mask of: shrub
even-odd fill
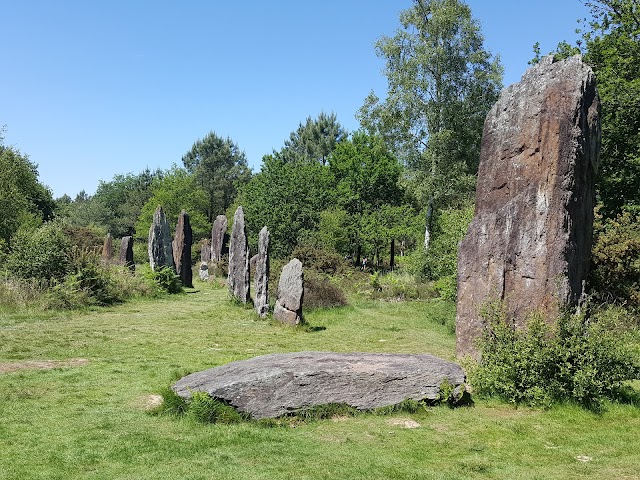
[[[56,222],[49,222],[35,229],[27,228],[19,230],[12,239],[12,249],[7,258],[7,269],[10,273],[18,278],[26,279],[33,278],[43,280],[62,280],[70,270],[69,254],[70,244],[63,232],[61,225]]]
[[[371,295],[373,299],[398,301],[409,300],[414,300],[434,298],[437,294],[430,285],[411,275],[407,274],[395,273],[381,274],[375,271],[370,278],[370,285],[372,289]]]
[[[150,270],[144,273],[148,278],[152,280],[164,291],[171,294],[182,293],[183,289],[180,278],[175,273],[172,268],[164,266],[154,270]]]
[[[305,270],[312,269],[325,274],[333,275],[341,273],[346,269],[346,263],[341,255],[333,251],[320,247],[306,244],[297,246],[293,251],[292,257],[298,258],[303,264]]]
[[[304,308],[327,308],[347,305],[347,300],[343,292],[336,286],[330,282],[329,278],[311,274],[306,274],[304,284]]]
[[[594,225],[594,245],[592,251],[592,265],[590,277],[590,283],[597,300],[626,304],[635,308],[640,307],[640,214],[633,214],[629,212],[625,212],[616,218],[607,220],[597,219]]]
[[[625,381],[640,378],[640,364],[632,351],[624,344],[621,336],[611,330],[606,322],[599,322],[594,318],[587,321],[583,315],[565,313],[559,317],[555,326],[544,323],[539,315],[530,317],[527,328],[517,330],[505,313],[504,305],[498,302],[487,305],[483,314],[486,324],[480,344],[482,359],[480,363],[470,366],[469,375],[475,391],[481,395],[498,397],[515,404],[525,404],[535,406],[548,406],[557,401],[573,401],[589,409],[597,410],[601,408],[604,399],[615,399]]]

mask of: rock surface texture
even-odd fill
[[[120,246],[119,259],[120,264],[127,266],[131,271],[135,271],[135,264],[133,254],[133,236],[126,236],[122,237]]]
[[[223,252],[225,237],[228,225],[227,219],[225,215],[218,215],[214,221],[212,229],[211,244],[211,256],[210,260],[217,262],[221,260]]]
[[[211,252],[211,248],[209,244],[210,243],[203,243],[201,247],[201,262],[207,262],[211,261],[212,254]]]
[[[192,229],[190,223],[190,217],[183,209],[178,218],[173,246],[173,256],[177,275],[179,276],[183,286],[193,288],[193,278],[191,261],[192,239]]]
[[[245,304],[250,301],[250,296],[249,249],[247,239],[243,209],[240,205],[235,211],[229,247],[229,272],[227,281],[229,293],[239,301]]]
[[[155,271],[156,269],[164,266],[169,267],[175,270],[173,256],[172,241],[168,222],[163,210],[159,205],[154,213],[152,223],[150,227],[148,239],[148,252],[151,269]]]
[[[199,277],[201,281],[208,281],[209,277],[209,271],[208,262],[202,262],[200,263],[199,272]]]
[[[580,299],[588,272],[595,201],[594,179],[597,168],[600,144],[599,103],[593,71],[577,56],[556,62],[549,56],[527,71],[520,82],[505,89],[485,120],[477,184],[475,216],[459,248],[458,265],[458,294],[456,328],[458,356],[469,355],[479,357],[474,341],[481,335],[483,324],[478,311],[488,300],[499,299],[504,300],[508,315],[521,328],[532,311],[541,312],[547,321],[553,321],[561,305],[575,305]]]
[[[113,254],[113,244],[112,235],[108,232],[103,243],[102,256],[103,260],[107,261],[107,262],[112,260]]]
[[[192,392],[206,392],[212,397],[223,401],[254,418],[273,418],[297,412],[315,406],[336,403],[344,403],[361,410],[365,410],[394,405],[408,399],[419,400],[435,400],[439,398],[440,385],[445,379],[454,387],[463,388],[465,377],[462,368],[458,365],[427,354],[410,355],[404,354],[302,352],[273,354],[235,362],[218,367],[188,375],[173,385],[174,391],[183,398],[190,398]]]
[[[258,247],[258,252],[255,264],[255,286],[256,296],[254,304],[256,311],[261,318],[266,317],[269,311],[268,294],[268,285],[270,265],[269,258],[269,233],[266,226],[261,229],[259,234]]]
[[[303,320],[302,312],[302,308],[304,289],[304,279],[302,265],[301,261],[294,257],[289,263],[284,266],[279,280],[278,291],[278,296],[274,308],[273,314],[274,318],[284,323],[295,325],[299,324]]]

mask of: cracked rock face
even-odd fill
[[[228,225],[228,221],[225,215],[218,215],[214,221],[212,228],[210,256],[212,258],[202,259],[202,261],[207,261],[211,260],[217,262],[221,261],[225,237]]]
[[[150,227],[148,239],[148,252],[151,269],[155,271],[156,269],[165,266],[175,270],[173,258],[172,240],[168,222],[163,210],[159,205],[154,213],[152,223]]]
[[[234,362],[183,377],[172,388],[180,397],[189,398],[193,392],[206,392],[212,397],[223,401],[254,418],[273,418],[293,413],[315,406],[336,403],[344,403],[361,410],[366,410],[398,404],[407,399],[420,400],[439,400],[441,382],[445,381],[458,390],[464,388],[465,374],[459,365],[428,354],[409,355],[405,354],[307,352],[272,354]]]
[[[250,302],[250,294],[249,249],[247,239],[243,209],[240,205],[235,212],[229,247],[229,271],[227,280],[229,292],[231,295],[244,304]]]
[[[561,305],[575,305],[580,299],[588,272],[595,201],[594,183],[600,147],[599,101],[593,71],[576,56],[557,62],[548,56],[527,71],[520,82],[505,89],[485,120],[477,184],[475,216],[459,248],[458,265],[458,294],[456,328],[458,355],[479,356],[474,341],[481,335],[483,323],[478,311],[488,301],[496,299],[504,300],[508,315],[515,320],[516,327],[522,327],[531,311],[538,311],[549,321],[553,321]]]
[[[193,288],[192,277],[191,255],[192,243],[192,229],[190,223],[190,217],[183,209],[178,219],[173,247],[173,256],[177,274],[180,278],[183,286]]]
[[[258,249],[258,254],[251,259],[255,258],[255,267],[251,266],[251,270],[255,272],[255,288],[256,292],[255,307],[257,314],[262,318],[266,317],[269,311],[268,294],[268,285],[270,265],[269,258],[269,242],[270,236],[266,226],[261,229],[259,234]]]

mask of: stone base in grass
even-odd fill
[[[296,413],[315,406],[340,403],[349,405],[360,410],[368,410],[398,404],[407,399],[434,401],[439,400],[440,386],[445,380],[454,388],[454,394],[459,394],[464,388],[465,376],[461,366],[428,354],[336,353],[328,352],[294,352],[296,353],[271,354],[231,363],[185,376],[173,385],[174,391],[183,398],[189,398],[193,392],[205,392],[255,419],[273,418]]]

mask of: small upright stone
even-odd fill
[[[220,262],[223,253],[225,236],[228,226],[227,216],[223,215],[218,215],[213,223],[211,239],[211,260],[215,262]]]
[[[131,271],[135,271],[135,264],[133,256],[133,236],[126,236],[121,239],[119,258],[119,263],[128,267]]]
[[[199,277],[201,281],[206,281],[209,279],[208,262],[201,262],[199,269]]]
[[[177,274],[180,278],[183,286],[193,288],[192,275],[191,259],[192,237],[192,229],[190,225],[190,217],[183,209],[178,218],[175,237],[173,244],[173,256]]]
[[[112,237],[110,233],[107,233],[103,244],[102,257],[105,262],[109,262],[112,260],[113,254],[113,246]]]
[[[157,268],[164,267],[169,267],[175,271],[175,267],[173,259],[172,243],[168,221],[167,220],[162,207],[158,206],[154,213],[152,223],[150,227],[148,239],[148,252],[151,268],[154,272]]]
[[[283,269],[280,278],[278,288],[278,297],[274,309],[273,317],[280,321],[292,325],[297,325],[303,321],[302,308],[304,289],[304,279],[302,265],[301,261],[294,257]]]
[[[235,213],[229,247],[229,272],[227,281],[228,285],[229,293],[239,301],[245,304],[250,301],[250,293],[249,250],[244,219],[243,207],[239,206]]]
[[[485,119],[478,174],[475,213],[467,234],[460,244],[458,260],[458,289],[456,331],[458,355],[480,357],[474,342],[482,335],[483,322],[478,310],[488,301],[498,299],[504,301],[508,316],[518,329],[525,326],[529,313],[539,312],[549,324],[554,322],[562,306],[576,305],[582,294],[588,271],[592,239],[595,198],[594,180],[597,169],[600,143],[599,100],[593,71],[577,55],[557,62],[549,55],[527,71],[520,82],[505,89]]]
[[[266,226],[259,232],[258,252],[255,264],[255,287],[256,291],[255,306],[256,311],[261,318],[266,317],[269,311],[268,296],[268,285],[270,264],[269,263],[269,233]]]

